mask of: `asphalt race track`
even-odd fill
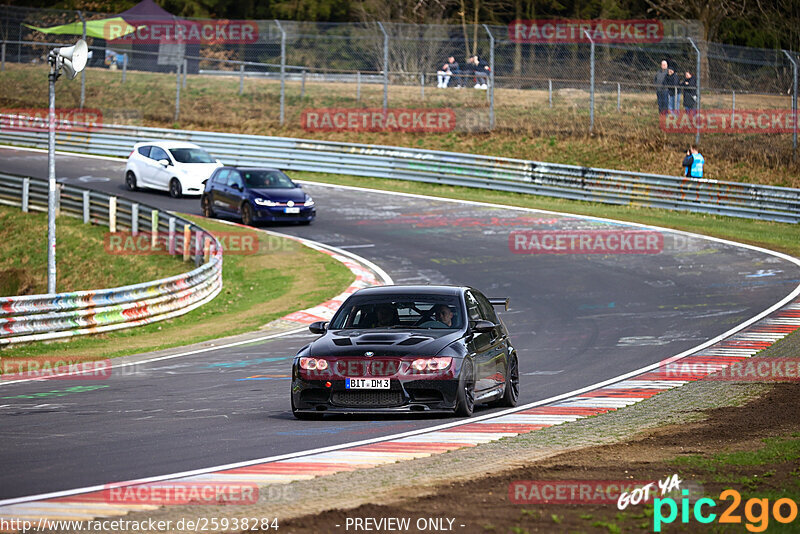
[[[315,185],[304,186],[317,202],[318,218],[311,226],[269,227],[274,230],[345,248],[378,264],[398,283],[440,283],[475,286],[490,296],[511,296],[512,309],[502,314],[520,355],[522,404],[586,386],[660,361],[717,336],[781,300],[800,283],[800,267],[779,257],[723,243],[671,233],[663,234],[663,250],[657,254],[514,254],[509,247],[509,232],[520,230],[619,230],[623,225],[528,211],[496,208]],[[313,336],[302,333],[263,342],[126,368],[104,381],[50,381],[0,385],[1,499],[159,475],[349,442],[440,424],[451,419],[438,417],[340,418],[297,422],[290,413],[288,388],[291,357]],[[199,199],[172,200],[163,192],[129,192],[123,187],[123,162],[58,155],[56,170],[59,181],[94,188],[174,211],[199,214]],[[46,154],[0,149],[0,171],[46,178]]]

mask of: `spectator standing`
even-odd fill
[[[697,108],[697,87],[696,80],[692,75],[690,71],[686,71],[684,77],[681,83],[683,91],[683,103],[685,111],[690,114],[695,112]]]
[[[665,85],[668,92],[668,111],[671,113],[676,113],[679,109],[680,105],[678,97],[678,90],[681,79],[672,66],[669,66],[665,80]]]
[[[654,76],[654,84],[656,87],[656,92],[659,114],[664,114],[668,109],[668,92],[665,86],[666,78],[668,74],[668,62],[665,60],[661,60],[661,70]]]
[[[687,152],[682,165],[685,170],[685,176],[695,178],[703,178],[704,157],[700,154],[697,145],[692,144]]]
[[[437,72],[437,88],[447,88],[451,77],[451,72],[449,63],[444,63]]]

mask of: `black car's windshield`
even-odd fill
[[[209,153],[202,149],[196,148],[173,148],[169,150],[176,162],[183,163],[214,163],[215,161],[211,157]]]
[[[244,177],[247,187],[256,189],[269,188],[287,189],[296,187],[289,177],[277,170],[244,170],[240,171]]]
[[[351,298],[339,310],[331,321],[330,330],[347,329],[384,329],[388,328],[443,329],[457,329],[463,326],[463,317],[458,297],[446,295],[378,295]]]

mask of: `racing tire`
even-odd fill
[[[246,226],[253,226],[253,212],[252,208],[249,203],[244,203],[241,209],[241,213],[242,223]]]
[[[211,201],[209,196],[203,196],[201,202],[203,215],[208,218],[215,218],[216,214],[211,205]]]
[[[473,365],[470,360],[465,360],[463,364],[459,379],[459,383],[456,401],[455,414],[459,417],[469,417],[473,414],[475,401],[474,389],[475,385]]]
[[[182,194],[182,187],[180,181],[176,178],[172,178],[169,184],[169,193],[170,197],[175,198],[181,198]]]
[[[125,176],[125,181],[128,191],[137,191],[138,189],[136,177],[133,171],[128,171]]]
[[[518,360],[516,356],[513,356],[509,361],[506,380],[506,386],[502,397],[488,404],[493,407],[514,407],[518,404],[519,390],[519,373]]]

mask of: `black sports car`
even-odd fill
[[[519,390],[519,372],[516,352],[509,342],[507,331],[492,306],[507,306],[508,299],[489,299],[473,288],[444,286],[383,286],[359,290],[345,301],[329,323],[317,322],[310,325],[311,333],[325,334],[300,350],[293,362],[291,400],[293,414],[300,419],[320,417],[325,413],[422,412],[455,412],[458,416],[470,417],[477,402],[500,406],[516,406]]]

